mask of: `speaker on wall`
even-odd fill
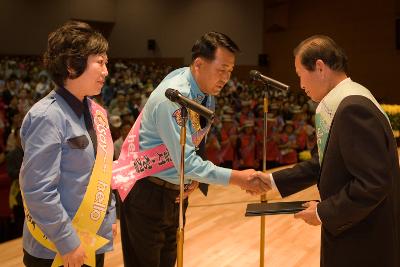
[[[156,49],[156,40],[154,39],[148,39],[147,44],[147,49],[151,51],[155,51]]]
[[[268,54],[259,54],[258,57],[258,65],[262,67],[267,67],[269,64],[269,59]]]
[[[396,28],[396,34],[395,32],[396,40],[396,47],[399,51],[400,49],[400,18],[397,18],[396,21],[395,30]]]

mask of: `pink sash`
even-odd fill
[[[154,174],[174,166],[169,154],[169,152],[164,144],[145,151],[139,151],[139,131],[141,123],[142,113],[140,113],[134,125],[130,131],[122,146],[119,158],[113,163],[112,180],[112,188],[117,189],[123,202],[126,197],[136,182],[138,180]]]
[[[117,189],[122,201],[125,199],[134,185],[138,180],[155,174],[174,166],[167,147],[163,144],[145,151],[139,151],[139,133],[143,111],[141,112],[134,124],[123,144],[121,148],[121,153],[118,159],[113,163],[112,178],[112,188]],[[211,122],[210,124],[196,132],[192,136],[192,140],[195,146],[198,146],[211,127]],[[180,110],[177,110],[177,116],[180,117]]]

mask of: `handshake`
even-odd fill
[[[236,170],[232,170],[231,176],[230,183],[236,185],[240,187],[247,192],[253,195],[263,194],[272,189],[271,181],[270,179],[270,175],[259,171],[255,171],[254,169],[249,169],[240,171]]]

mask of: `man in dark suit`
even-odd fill
[[[254,174],[278,189],[282,196],[287,196],[311,185],[317,183],[320,192],[321,202],[308,202],[305,210],[294,215],[311,225],[321,225],[321,266],[326,267],[396,267],[400,266],[400,207],[400,171],[396,144],[388,118],[370,92],[364,87],[352,81],[347,75],[347,58],[344,52],[333,40],[326,36],[312,36],[301,43],[294,51],[296,72],[300,79],[301,87],[312,100],[319,102],[316,112],[316,121],[318,152],[310,161],[298,164],[292,168],[279,171],[269,174]]]

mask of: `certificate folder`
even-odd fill
[[[263,203],[252,203],[247,205],[245,216],[259,216],[264,215],[285,214],[291,214],[296,213],[305,209],[307,208],[301,205],[309,201],[294,201],[292,202],[285,202]]]

